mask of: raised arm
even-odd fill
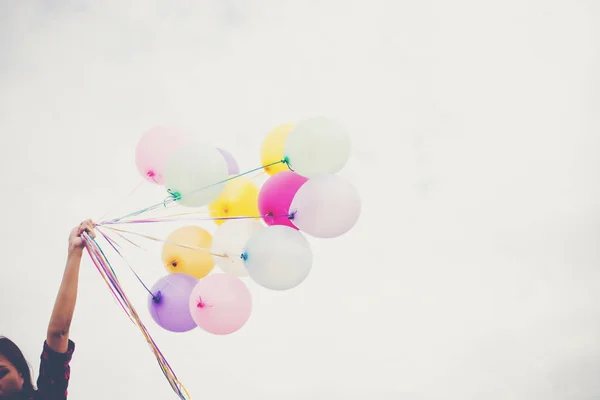
[[[83,222],[72,230],[69,237],[69,245],[66,265],[58,294],[54,306],[48,328],[46,341],[48,346],[57,353],[63,353],[67,352],[69,344],[69,332],[74,312],[78,289],[79,272],[84,246],[81,234],[86,231],[93,237],[95,237],[94,230],[95,225],[90,219]]]

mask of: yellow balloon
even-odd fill
[[[295,124],[289,123],[280,125],[268,133],[261,146],[261,157],[262,165],[268,165],[283,159],[285,143],[290,132],[295,126]],[[282,163],[263,168],[271,176],[288,169],[287,164]]]
[[[219,198],[209,205],[209,213],[214,218],[219,218],[241,216],[259,216],[258,203],[259,189],[255,182],[248,178],[244,177],[238,177],[227,182]],[[227,221],[225,218],[220,220],[215,220],[216,225],[220,225]]]
[[[212,241],[212,235],[204,229],[197,226],[186,226],[173,231],[167,238],[162,250],[162,259],[166,269],[170,273],[184,273],[200,279],[209,274],[215,265],[214,259],[210,252]]]

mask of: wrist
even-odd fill
[[[77,247],[69,247],[68,252],[68,257],[71,258],[81,258],[83,254],[83,248]]]

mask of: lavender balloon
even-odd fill
[[[189,299],[193,289],[197,284],[198,280],[193,276],[181,273],[174,273],[166,276],[160,279],[151,289],[153,296],[148,296],[148,305],[151,316],[157,324],[168,331],[177,332],[184,332],[192,330],[197,326],[191,315],[189,308]]]
[[[239,167],[236,161],[233,157],[232,154],[223,149],[219,148],[216,149],[223,155],[227,164],[228,170],[228,174],[231,175],[238,175],[240,172]]]
[[[289,209],[291,214],[293,214],[292,221],[301,231],[315,237],[324,238],[331,238],[341,236],[350,230],[356,223],[361,213],[361,201],[359,193],[351,183],[337,175],[324,175],[307,181],[297,192],[294,197]]]

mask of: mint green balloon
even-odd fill
[[[171,155],[167,162],[165,170],[164,185],[184,207],[201,207],[209,204],[218,198],[224,188],[225,183],[218,183],[228,179],[228,169],[227,164],[223,156],[216,148],[206,144],[196,142],[182,147]]]
[[[339,123],[332,119],[324,117],[315,117],[298,122],[289,134],[284,147],[284,156],[289,162],[290,168],[298,174],[308,178],[313,178],[337,173],[344,167],[350,157],[351,142],[349,134]]]
[[[309,243],[300,231],[284,225],[273,225],[256,232],[247,242],[242,258],[245,262],[246,270],[253,281],[259,285],[268,289],[281,291],[291,289],[302,283],[308,276],[312,268],[313,254]]]

